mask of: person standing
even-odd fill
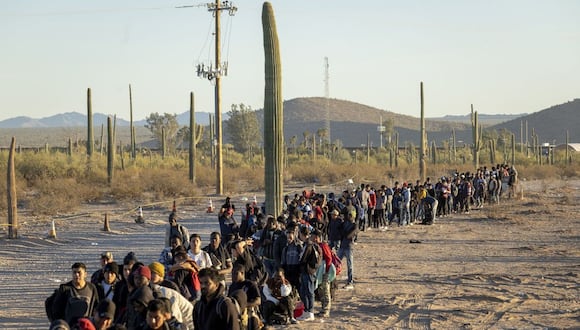
[[[301,227],[299,233],[299,239],[303,242],[304,246],[300,260],[300,281],[299,294],[304,306],[304,311],[302,316],[297,320],[304,321],[311,321],[315,319],[313,311],[315,294],[316,273],[321,261],[322,253],[319,246],[310,240],[310,233],[307,227]]]
[[[330,317],[331,301],[331,294],[330,289],[332,280],[334,280],[335,272],[332,276],[332,253],[328,244],[322,240],[322,235],[320,231],[314,230],[311,234],[311,241],[318,246],[322,257],[321,264],[318,270],[318,274],[322,273],[322,277],[318,276],[318,287],[322,309],[318,314],[319,317],[326,318]]]
[[[221,244],[221,234],[218,232],[212,232],[210,235],[210,243],[202,249],[209,254],[212,260],[212,267],[219,271],[220,281],[225,287],[225,276],[231,273],[232,267],[232,259],[230,254],[226,248]]]
[[[71,326],[77,323],[78,319],[83,318],[88,318],[92,316],[95,309],[99,302],[99,297],[96,287],[91,283],[86,281],[87,272],[86,271],[86,264],[78,262],[73,264],[71,268],[72,272],[72,280],[64,284],[60,285],[53,304],[52,309],[53,315],[55,315],[55,319],[63,319]]]
[[[104,278],[104,272],[105,266],[109,263],[113,262],[113,256],[111,252],[107,251],[101,254],[100,261],[101,268],[93,273],[91,277],[91,283],[96,284],[101,282]]]
[[[347,266],[348,278],[346,286],[344,288],[348,290],[354,289],[353,270],[354,267],[353,262],[353,253],[354,239],[357,233],[357,227],[354,221],[349,221],[345,220],[343,223],[340,247],[337,254],[339,259],[347,258]]]
[[[340,212],[335,209],[330,212],[330,220],[328,228],[328,239],[330,247],[336,251],[340,248],[341,234],[343,222],[343,219],[339,216]]]
[[[167,228],[165,238],[165,247],[170,247],[170,241],[172,237],[177,236],[181,237],[181,242],[185,249],[189,249],[189,232],[186,227],[182,225],[177,223],[177,220],[175,212],[171,212],[169,216],[169,225]]]
[[[277,219],[272,215],[268,215],[267,219],[266,226],[262,232],[259,240],[260,252],[260,257],[261,257],[267,272],[270,277],[273,276],[277,268],[276,260],[274,252],[275,243],[279,236],[283,234],[278,225]]]
[[[199,276],[201,287],[201,299],[195,304],[194,311],[194,329],[199,330],[212,330],[216,329],[225,330],[240,330],[239,319],[239,314],[235,305],[231,299],[224,298],[225,287],[220,282],[218,271],[212,268],[205,268],[199,271]]]
[[[212,267],[212,261],[210,255],[206,251],[202,250],[201,245],[201,238],[199,234],[194,233],[190,237],[190,249],[188,253],[189,257],[196,262],[200,269],[205,268]]]
[[[99,296],[99,300],[108,299],[113,300],[114,295],[115,287],[119,281],[119,268],[117,262],[112,262],[104,265],[104,278],[100,282],[96,284],[96,286]]]

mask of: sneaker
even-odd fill
[[[344,289],[348,290],[352,290],[354,289],[354,285],[351,283],[347,284],[345,287],[344,285]]]
[[[298,321],[294,318],[290,318],[289,320],[290,324],[298,324]]]
[[[315,319],[314,313],[305,311],[297,320],[300,321],[311,321]]]

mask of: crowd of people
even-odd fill
[[[72,280],[60,286],[45,302],[47,315],[52,323],[49,329],[259,329],[276,324],[292,324],[330,317],[332,300],[338,287],[337,278],[345,259],[347,275],[342,290],[354,290],[354,250],[359,233],[371,229],[384,231],[393,225],[433,224],[436,218],[459,212],[469,213],[471,207],[480,208],[486,203],[499,203],[499,199],[514,196],[518,173],[513,166],[498,165],[490,168],[484,167],[472,173],[453,173],[435,180],[428,179],[424,182],[394,182],[393,186],[381,185],[376,189],[369,184],[335,193],[322,194],[312,190],[284,198],[284,212],[278,216],[269,215],[256,202],[247,204],[237,219],[235,206],[229,196],[218,212],[219,230],[211,233],[208,244],[203,246],[201,236],[178,223],[175,212],[170,213],[165,238],[165,247],[155,261],[144,263],[132,252],[128,253],[119,265],[108,250],[101,255],[101,268],[93,273],[87,282],[87,266],[79,261],[71,266]],[[314,313],[315,299],[320,301],[318,313]]]

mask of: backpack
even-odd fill
[[[227,300],[231,301],[233,305],[234,305],[238,315],[239,329],[242,330],[248,330],[249,317],[247,309],[241,310],[241,308],[237,300],[233,298],[226,296],[221,296],[216,304],[216,313],[217,315],[221,315],[220,313],[220,309],[223,302]]]
[[[55,301],[58,291],[58,289],[55,289],[53,293],[48,297],[46,298],[45,303],[45,308],[46,314],[50,322],[54,321],[56,319],[60,318],[53,314],[52,307]]]
[[[340,275],[342,268],[342,262],[337,255],[333,249],[332,254],[332,264],[334,265],[336,272],[336,276]]]
[[[251,250],[249,250],[254,267],[251,271],[248,277],[250,279],[256,281],[259,287],[263,285],[266,281],[268,278],[268,274],[262,260]]]

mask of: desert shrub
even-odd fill
[[[140,172],[143,170],[133,167],[122,171],[117,172],[115,178],[111,184],[109,192],[112,198],[123,201],[130,200],[143,200],[145,191],[146,184],[145,179],[141,177]]]
[[[165,199],[169,197],[177,197],[192,196],[194,191],[194,187],[187,179],[187,173],[184,171],[179,171],[164,169],[159,169],[156,168],[152,169],[142,169],[139,173],[139,180],[142,180],[143,184],[143,191],[153,194],[153,198],[158,199]]]
[[[34,214],[55,215],[59,213],[69,213],[75,210],[85,201],[101,198],[103,191],[98,187],[79,183],[73,178],[58,178],[56,179],[45,179],[36,181],[34,190],[25,200],[28,206]]]
[[[229,167],[224,173],[224,191],[240,193],[246,191],[256,191],[264,189],[264,167],[259,167],[241,167],[233,169]]]
[[[536,164],[524,167],[520,166],[516,166],[518,173],[519,178],[525,178],[526,180],[543,179],[550,177],[554,177],[555,172],[553,167],[546,165],[539,165]]]

